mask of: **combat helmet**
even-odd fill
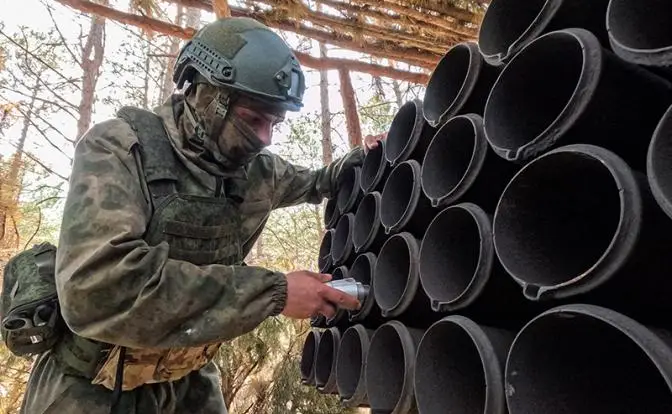
[[[202,27],[182,49],[175,63],[173,79],[178,89],[182,89],[186,81],[193,82],[194,76],[199,73],[210,83],[216,86],[230,88],[239,92],[290,111],[298,111],[303,106],[302,101],[305,88],[305,78],[297,58],[281,37],[262,24],[252,19],[240,17],[241,18],[223,18]]]

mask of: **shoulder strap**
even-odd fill
[[[139,108],[128,106],[123,106],[116,115],[125,120],[137,134],[140,145],[140,154],[142,162],[142,166],[147,184],[154,199],[168,195],[176,192],[177,172],[181,165],[175,154],[162,121],[160,117],[152,112]]]

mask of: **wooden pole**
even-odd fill
[[[419,47],[404,47],[397,41],[381,40],[373,34],[369,34],[364,30],[355,36],[345,32],[345,30],[326,24],[328,30],[324,30],[324,25],[307,25],[301,19],[297,20],[284,17],[274,10],[249,9],[231,6],[231,14],[235,17],[246,17],[254,19],[272,28],[291,32],[339,47],[379,57],[411,64],[419,67],[431,69],[438,63],[448,46],[432,51]],[[197,7],[203,10],[212,11],[212,3],[208,0],[164,0],[171,3],[182,4],[187,7]],[[369,41],[362,38],[367,35],[376,40]]]
[[[218,19],[224,18],[231,17],[231,12],[227,0],[213,0],[212,5],[213,10],[215,14]]]
[[[183,27],[167,22],[147,17],[124,12],[86,0],[56,0],[60,3],[85,13],[93,14],[113,20],[145,29],[149,29],[159,33],[184,39],[191,39],[197,30],[190,27]],[[343,69],[366,73],[376,76],[381,76],[425,85],[429,77],[426,73],[419,73],[400,70],[389,66],[374,65],[347,59],[329,58],[317,58],[302,52],[294,51],[301,64],[314,69]]]
[[[322,148],[323,160],[323,164],[326,165],[330,164],[333,160],[333,156],[331,134],[331,114],[329,104],[329,96],[328,73],[328,69],[320,70],[320,91],[321,113]],[[323,59],[327,57],[327,46],[323,43],[319,42],[320,55]]]
[[[362,145],[362,136],[356,101],[355,95],[351,80],[349,71],[346,69],[339,69],[340,89],[341,95],[343,102],[346,121],[346,128],[348,132],[350,147],[354,148]]]

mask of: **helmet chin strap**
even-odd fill
[[[232,102],[232,94],[228,94],[223,98],[221,93],[218,93],[214,100],[213,99],[213,104],[216,105],[212,122],[212,129],[209,135],[215,139],[220,136],[222,132],[229,113],[230,106]]]
[[[210,105],[216,105],[211,125],[213,126],[209,132],[206,125],[196,112],[186,98],[184,101],[184,113],[194,129],[194,134],[189,139],[196,144],[200,148],[204,150],[207,149],[206,141],[216,139],[221,133],[224,127],[229,110],[230,105],[232,100],[230,95],[226,96],[224,103],[220,92]],[[213,142],[213,148],[216,148],[216,142]]]

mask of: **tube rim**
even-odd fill
[[[485,162],[487,154],[488,145],[484,132],[483,118],[477,114],[465,114],[456,116],[447,121],[435,134],[430,143],[424,157],[421,168],[421,188],[425,196],[430,200],[432,207],[442,207],[450,205],[462,197],[468,191],[479,176]],[[428,164],[427,159],[432,153],[433,146],[439,145],[439,139],[450,139],[449,129],[461,122],[466,121],[471,123],[474,134],[473,139],[474,144],[471,158],[467,167],[457,184],[448,192],[440,196],[431,196],[428,192],[425,185],[425,170]]]
[[[377,256],[373,253],[367,252],[361,254],[356,257],[350,269],[353,269],[358,262],[366,260],[368,263],[370,275],[370,281],[369,286],[370,290],[369,293],[362,304],[360,309],[349,313],[349,320],[352,322],[358,322],[365,319],[370,314],[373,309],[375,301],[375,290],[373,284],[375,267]]]
[[[410,134],[402,149],[396,157],[391,158],[390,153],[390,147],[388,144],[385,148],[385,158],[392,168],[394,167],[408,158],[408,157],[416,147],[422,133],[425,122],[422,113],[422,107],[423,103],[420,99],[416,98],[406,102],[400,107],[391,124],[389,130],[390,131],[394,131],[396,124],[401,121],[399,117],[403,111],[408,110],[409,107],[413,106],[415,115],[414,123]],[[388,133],[388,140],[389,138],[389,132]]]
[[[413,301],[420,284],[419,269],[419,262],[413,258],[418,257],[419,249],[417,240],[411,233],[405,232],[401,232],[392,236],[385,242],[377,259],[373,277],[374,292],[374,296],[384,318],[394,318],[398,317],[405,312]],[[388,308],[381,306],[377,294],[379,286],[377,284],[380,279],[377,275],[381,256],[386,246],[392,241],[396,242],[399,238],[403,240],[408,250],[409,256],[409,268],[405,286],[401,296],[394,305]]]
[[[301,379],[301,383],[305,385],[316,385],[315,372],[315,364],[317,349],[319,342],[321,333],[318,329],[312,328],[307,334],[304,343],[301,357],[299,366],[300,368]],[[314,348],[312,358],[310,362],[310,375],[305,375],[304,369],[304,357],[307,357],[303,351],[305,348],[310,338],[312,338]]]
[[[370,339],[369,346],[369,350],[382,329],[390,329],[394,330],[401,344],[404,356],[404,377],[399,398],[392,412],[395,413],[406,413],[411,409],[415,401],[413,387],[414,383],[415,371],[414,367],[416,351],[417,348],[407,327],[400,322],[395,320],[391,320],[380,326],[373,334]],[[366,382],[367,394],[369,389],[369,370],[368,357],[372,354],[367,354]],[[375,407],[370,408],[375,409]]]
[[[343,249],[342,255],[337,257],[334,254],[334,248],[335,244],[333,238],[332,241],[331,250],[332,262],[332,266],[340,266],[346,263],[352,254],[353,250],[352,236],[354,228],[354,213],[346,213],[340,218],[336,228],[338,228],[338,224],[340,224],[342,220],[347,220],[348,230],[348,237],[346,237],[345,243]],[[336,237],[336,230],[332,236],[332,237]]]
[[[355,205],[360,195],[361,189],[361,169],[358,165],[349,169],[341,171],[340,177],[344,177],[344,173],[352,172],[354,175],[353,180],[353,184],[352,189],[346,203],[342,206],[337,203],[337,207],[340,214],[343,215],[351,211]],[[342,191],[342,186],[339,190],[339,192]],[[338,197],[335,198],[338,200]]]
[[[525,162],[534,159],[553,147],[581,117],[592,100],[602,75],[604,63],[604,51],[597,37],[587,30],[579,28],[570,28],[549,32],[537,38],[525,46],[509,63],[501,72],[494,83],[487,98],[484,111],[484,133],[487,141],[495,153],[506,160],[516,162]],[[514,69],[517,62],[525,53],[554,38],[567,36],[573,38],[581,46],[582,60],[581,72],[569,99],[555,118],[546,128],[524,144],[515,148],[507,148],[496,145],[491,136],[493,131],[488,132],[488,120],[494,110],[492,106],[493,96],[503,82],[508,73]]]
[[[606,324],[624,334],[644,352],[654,365],[672,392],[672,373],[672,360],[672,348],[658,335],[646,326],[634,319],[614,310],[597,305],[578,303],[557,306],[543,312],[526,323],[515,336],[510,346],[506,359],[504,373],[504,381],[507,392],[505,394],[508,406],[511,395],[508,390],[510,389],[509,379],[512,375],[511,361],[513,352],[520,341],[522,336],[527,333],[528,328],[541,320],[550,316],[568,314],[566,315],[576,314],[595,319]]]
[[[426,91],[432,89],[432,81],[436,79],[433,75],[444,65],[447,65],[451,58],[451,54],[463,49],[467,49],[469,56],[469,60],[466,74],[458,91],[455,98],[441,114],[435,119],[430,119],[427,115],[426,111],[427,105],[427,92],[425,92],[422,109],[424,119],[431,127],[435,128],[445,123],[463,108],[468,99],[470,98],[485,64],[483,57],[478,48],[478,45],[474,42],[462,42],[455,45],[447,51],[436,66],[432,75],[428,81]]]
[[[419,277],[423,290],[430,300],[432,310],[436,312],[451,312],[460,310],[466,308],[476,301],[479,297],[478,293],[483,291],[491,277],[495,259],[495,250],[494,246],[492,225],[490,219],[485,211],[475,204],[469,202],[465,202],[448,207],[443,210],[433,219],[423,237],[419,252]],[[478,229],[481,242],[479,248],[479,256],[477,265],[472,275],[470,282],[460,294],[450,301],[442,301],[434,298],[425,287],[422,269],[422,257],[423,247],[429,230],[435,222],[441,217],[452,213],[457,210],[461,210],[467,212],[472,217]]]
[[[335,196],[327,200],[325,207],[325,212],[323,221],[324,221],[325,228],[330,229],[334,228],[340,218],[341,215],[337,205],[337,197]],[[327,216],[327,211],[331,210],[331,215]]]
[[[353,237],[352,237],[354,249],[357,254],[365,251],[370,248],[376,237],[379,231],[382,226],[380,218],[380,214],[382,195],[378,192],[374,191],[366,194],[360,202],[354,217],[354,226],[356,227],[358,215],[361,207],[368,198],[373,198],[374,202],[375,216],[373,220],[372,225],[363,243],[360,244],[356,241],[354,236],[355,232],[353,232]]]
[[[487,53],[480,49],[485,61],[494,66],[502,66],[508,61],[512,60],[518,54],[528,45],[541,35],[562,5],[563,0],[546,0],[540,11],[527,27],[508,47],[505,52]],[[485,25],[488,14],[487,9],[479,31],[479,41],[481,31]]]
[[[378,147],[368,151],[366,155],[362,164],[361,170],[360,187],[363,192],[367,194],[373,191],[380,183],[386,171],[389,167],[389,162],[386,157],[386,152],[385,148],[387,144],[385,139],[378,141]],[[368,160],[372,159],[371,154],[376,153],[373,151],[381,151],[380,161],[373,180],[368,186],[364,186],[364,182],[363,177],[364,168]]]
[[[328,333],[331,335],[332,341],[332,362],[329,376],[322,386],[317,385],[317,364],[320,360],[318,359],[316,354],[315,367],[316,372],[315,376],[316,388],[323,393],[331,393],[335,391],[336,387],[336,382],[335,367],[337,359],[341,336],[339,329],[332,327],[323,331],[316,352],[317,353],[319,350],[319,345]]]
[[[610,45],[617,56],[626,61],[639,65],[648,66],[663,67],[672,66],[672,43],[668,46],[656,48],[651,48],[643,49],[631,47],[624,44],[622,40],[616,37],[614,27],[615,26],[613,9],[617,6],[613,4],[618,0],[609,0],[606,12],[606,28],[608,35]]]
[[[496,351],[489,337],[482,327],[471,319],[460,315],[449,315],[432,324],[423,334],[416,351],[416,361],[422,349],[429,333],[439,325],[450,324],[457,326],[469,336],[480,357],[485,383],[485,392],[484,413],[503,414],[506,410],[506,397],[504,392],[505,386],[505,374],[504,370],[500,368],[500,364]],[[414,379],[414,388],[418,390],[417,375]],[[417,391],[415,398],[419,400]],[[504,365],[504,360],[501,365]]]
[[[333,238],[335,233],[335,229],[327,229],[324,234],[319,247],[318,251],[318,255],[327,241],[327,237],[329,241],[329,246],[328,253],[323,256],[318,256],[318,265],[320,273],[326,273],[333,265],[333,258],[331,252],[331,247],[333,243]],[[324,256],[324,263],[320,266],[319,262]]]
[[[523,294],[530,300],[537,301],[547,297],[558,299],[567,298],[588,292],[605,283],[629,260],[641,232],[643,204],[641,192],[633,172],[624,160],[614,153],[601,147],[589,144],[572,144],[557,148],[538,157],[527,164],[516,173],[503,190],[495,211],[492,225],[493,233],[493,243],[496,254],[503,268],[523,289]],[[533,284],[514,274],[508,265],[508,261],[504,260],[501,250],[497,242],[497,222],[500,215],[500,207],[505,195],[513,185],[517,183],[518,178],[528,170],[531,166],[557,154],[570,153],[575,155],[588,156],[599,161],[609,172],[619,190],[619,222],[609,243],[605,250],[595,262],[581,273],[560,283],[549,285]],[[623,216],[626,211],[630,214],[630,220],[623,220]]]
[[[399,232],[406,227],[414,215],[410,213],[416,209],[422,194],[421,173],[421,166],[417,161],[410,159],[400,163],[393,168],[381,194],[381,208],[380,221],[384,228],[387,235]],[[395,173],[402,174],[404,168],[410,168],[412,179],[412,189],[410,197],[402,216],[394,223],[388,225],[383,222],[382,208],[383,206],[382,200],[384,197],[385,191],[392,188],[391,179]]]
[[[647,153],[647,181],[648,181],[655,200],[668,217],[672,218],[672,199],[663,190],[659,183],[660,179],[658,175],[658,169],[656,165],[655,155],[656,149],[661,141],[668,139],[665,134],[665,129],[672,129],[672,105],[670,105],[656,127],[652,136]],[[672,146],[672,142],[669,144]]]
[[[351,332],[355,332],[360,344],[361,350],[361,362],[359,378],[354,392],[348,396],[343,392],[343,388],[340,380],[339,369],[341,366],[341,353],[337,354],[336,373],[336,382],[339,395],[342,403],[347,407],[355,407],[367,400],[367,393],[365,376],[367,359],[370,342],[370,336],[364,325],[358,324],[347,328],[341,336],[341,344],[344,340]],[[339,344],[339,350],[342,348]]]

